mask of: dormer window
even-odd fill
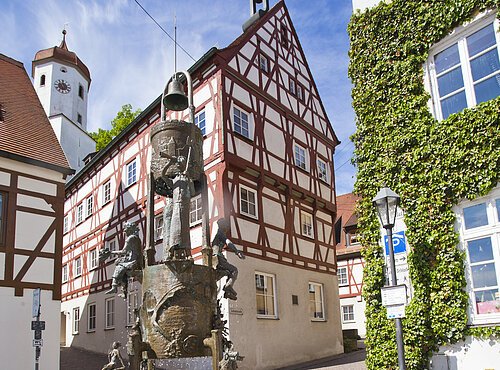
[[[83,100],[84,98],[84,89],[82,85],[81,84],[79,85],[78,96]]]
[[[40,81],[40,86],[45,86],[46,76],[44,73],[42,76],[41,74]]]

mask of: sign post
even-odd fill
[[[36,288],[33,292],[33,296],[32,317],[37,319],[31,321],[31,328],[34,332],[33,347],[35,347],[35,370],[39,370],[39,361],[41,352],[41,348],[43,345],[42,335],[42,331],[45,330],[45,321],[40,321],[40,317],[41,311],[40,312],[41,302],[41,288]]]

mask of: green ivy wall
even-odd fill
[[[467,325],[468,296],[465,290],[464,253],[457,248],[458,236],[454,228],[455,217],[452,207],[464,198],[472,199],[488,193],[499,182],[500,164],[500,97],[439,121],[434,119],[427,106],[430,97],[423,85],[423,65],[427,58],[430,47],[442,39],[457,26],[467,21],[484,9],[500,9],[500,0],[395,0],[353,15],[348,29],[351,41],[349,75],[354,85],[352,93],[353,103],[357,118],[357,130],[352,139],[355,144],[355,160],[358,170],[355,192],[363,198],[358,205],[359,219],[365,258],[364,295],[367,305],[367,365],[369,369],[397,369],[397,356],[394,323],[386,318],[385,308],[381,304],[380,289],[384,284],[384,265],[382,248],[378,245],[379,225],[371,200],[384,183],[401,195],[408,241],[412,248],[409,258],[409,263],[414,295],[403,320],[405,352],[408,369],[420,370],[428,368],[429,358],[441,345],[456,343],[469,335],[500,338],[500,327],[469,329]]]

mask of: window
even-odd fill
[[[201,195],[199,195],[191,199],[190,208],[190,225],[192,226],[201,222],[202,220],[202,200]]]
[[[78,277],[81,276],[82,272],[82,270],[81,257],[79,257],[74,260],[74,277]]]
[[[62,268],[62,281],[63,283],[68,281],[68,266],[66,263]]]
[[[136,161],[134,158],[134,160],[127,164],[126,176],[127,174],[126,183],[127,187],[133,184],[137,181],[137,168]]]
[[[305,149],[297,144],[295,144],[294,155],[295,161],[295,165],[300,168],[304,170],[307,170],[306,161],[306,153]]]
[[[248,113],[247,113],[243,111],[238,108],[234,107],[233,109],[234,129],[235,132],[247,138],[250,138],[250,134],[249,119]]]
[[[76,217],[76,224],[81,224],[79,223],[83,222],[83,206],[84,208],[83,202],[77,206]]]
[[[255,275],[256,297],[257,317],[262,318],[277,318],[277,313],[275,287],[275,276],[270,274],[256,272]]]
[[[105,327],[106,329],[110,329],[114,328],[115,305],[115,299],[113,298],[109,298],[105,300]]]
[[[79,113],[77,113],[77,121],[81,126],[82,124],[82,115]]]
[[[302,101],[304,101],[304,89],[298,82],[297,84],[297,98]]]
[[[109,181],[103,185],[103,205],[104,205],[111,201],[111,182]]]
[[[91,332],[95,331],[96,327],[96,305],[95,303],[91,303],[87,305],[87,332]]]
[[[201,130],[202,135],[205,135],[206,133],[206,126],[205,115],[205,111],[203,110],[195,116],[194,121],[195,125]]]
[[[256,192],[244,186],[240,186],[240,213],[248,216],[256,218],[257,217]]]
[[[62,67],[61,65],[60,70],[62,73],[67,73],[67,68],[63,66]]]
[[[349,246],[360,245],[360,243],[357,232],[353,230],[352,231],[346,232],[346,245]]]
[[[67,233],[69,229],[69,215],[68,215],[64,217],[63,229],[63,233]]]
[[[338,280],[339,286],[343,286],[348,285],[347,268],[345,267],[339,267],[337,271]]]
[[[318,175],[319,179],[327,183],[328,183],[328,175],[326,162],[320,159],[318,159],[317,162],[318,171]]]
[[[313,238],[313,218],[311,214],[303,211],[301,211],[301,229],[302,235]]]
[[[296,95],[296,84],[295,80],[290,77],[289,80],[289,90],[292,95]]]
[[[284,48],[288,48],[288,31],[285,24],[283,23],[281,23],[281,27],[280,31],[281,35],[281,44]]]
[[[5,245],[6,230],[6,226],[7,204],[7,194],[2,192],[0,192],[0,245]]]
[[[117,250],[116,245],[116,239],[112,239],[107,242],[107,248],[111,251],[115,251]]]
[[[139,306],[139,295],[137,291],[133,292],[130,292],[127,297],[127,325],[133,325],[135,322],[138,316],[137,310]]]
[[[345,322],[353,322],[354,320],[354,306],[352,305],[345,305],[347,306],[342,306],[342,321]]]
[[[89,254],[88,261],[89,270],[92,270],[98,267],[98,256],[97,249],[95,248],[91,250],[90,250]]]
[[[75,307],[74,309],[73,307],[72,326],[72,334],[78,334],[79,332],[80,314],[80,309],[79,307]]]
[[[269,58],[263,54],[260,54],[259,57],[259,67],[263,72],[267,74],[270,70],[269,63]]]
[[[453,43],[446,42],[441,46],[430,52],[430,57],[428,62],[430,74],[430,82],[437,112],[437,119],[445,119],[451,114],[459,112],[464,109],[492,99],[500,95],[500,65],[498,48],[499,44],[495,30],[499,27],[492,14],[464,27],[459,27],[451,39]]]
[[[466,268],[470,301],[470,318],[473,324],[500,323],[500,191],[498,187],[487,196],[479,198],[473,201],[466,201],[456,207],[457,217],[460,230],[460,242],[467,255]]]
[[[155,224],[155,240],[159,240],[163,238],[164,221],[163,216],[164,215],[158,215],[160,216],[156,216],[154,220]]]
[[[324,312],[323,291],[323,284],[313,283],[309,282],[309,294],[310,312],[310,316],[312,320],[324,320],[325,318]]]
[[[40,81],[40,86],[45,86],[46,79],[46,75],[44,73],[42,76],[41,74]]]
[[[93,212],[94,199],[92,194],[86,200],[86,218],[91,216]]]
[[[80,83],[79,85],[78,96],[82,99],[84,99],[84,89],[82,85]]]

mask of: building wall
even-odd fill
[[[492,339],[484,340],[468,336],[465,340],[452,345],[440,347],[438,352],[431,359],[431,370],[455,370],[478,369],[497,369],[500,350],[500,341],[497,339]]]
[[[35,288],[41,287],[41,320],[46,321],[46,329],[42,333],[43,345],[40,361],[40,368],[59,369],[60,296],[60,261],[62,249],[62,221],[64,180],[62,174],[54,171],[0,157],[0,191],[7,194],[8,200],[6,221],[7,230],[5,246],[0,246],[0,319],[2,351],[0,351],[0,363],[7,364],[13,369],[26,369],[34,367],[35,352],[32,343],[35,332],[31,331],[33,292]],[[15,353],[24,355],[11,356]]]

